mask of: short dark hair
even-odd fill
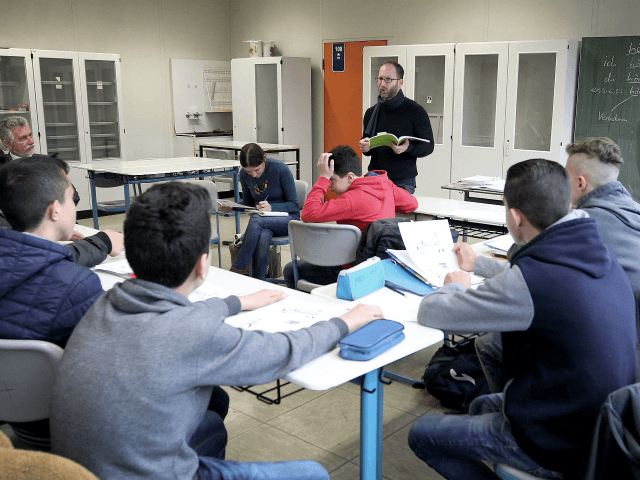
[[[212,208],[210,195],[205,188],[187,183],[173,181],[155,185],[138,197],[130,207],[124,225],[124,238],[126,257],[137,278],[158,283],[170,288],[176,288],[185,282],[201,256],[209,251],[209,243],[211,236],[210,212]]]
[[[564,216],[570,211],[572,194],[570,178],[567,172],[559,163],[544,159],[532,159],[513,164],[507,171],[504,195],[508,207],[520,210],[530,223],[539,230],[544,230]]]
[[[265,155],[263,150],[258,144],[254,143],[248,143],[243,146],[240,152],[239,159],[240,163],[243,168],[250,167],[256,167],[265,161]]]
[[[352,147],[345,145],[340,145],[333,148],[330,152],[332,155],[329,159],[329,161],[334,160],[334,173],[341,178],[345,177],[348,173],[352,172],[358,177],[362,175],[362,165],[359,157]]]
[[[69,179],[67,178],[68,166],[64,161],[44,155],[37,155],[16,159],[5,163],[0,169],[0,207],[12,228],[22,232],[35,230],[42,221],[49,206],[57,199],[62,205],[65,201],[65,194],[70,185]]]
[[[404,75],[404,70],[402,66],[398,63],[394,61],[385,61],[381,66],[385,65],[386,64],[394,66],[396,70],[396,75],[398,79],[403,79]]]
[[[581,153],[598,160],[602,163],[611,165],[617,167],[619,171],[624,163],[619,146],[609,138],[605,137],[587,137],[577,142],[571,143],[565,148],[568,155],[572,155]]]

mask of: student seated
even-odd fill
[[[634,382],[636,325],[634,296],[627,275],[605,245],[594,220],[579,210],[570,211],[571,185],[567,171],[557,162],[536,159],[517,163],[508,169],[504,194],[508,229],[520,248],[508,264],[476,255],[466,243],[454,245],[462,272],[448,273],[444,287],[426,296],[421,303],[417,317],[420,324],[456,333],[479,331],[501,331],[506,373],[510,380],[503,392],[478,397],[471,405],[469,415],[426,415],[414,422],[409,434],[409,444],[417,456],[447,479],[486,479],[498,477],[482,461],[505,463],[542,478],[558,478],[556,471],[568,478],[581,478],[580,469],[585,465],[597,415],[608,394]],[[486,276],[486,282],[476,290],[470,289],[469,271]]]
[[[236,328],[224,322],[228,316],[267,305],[286,297],[283,291],[263,290],[253,294],[192,303],[186,297],[204,282],[209,270],[210,198],[204,187],[179,182],[155,185],[136,199],[128,211],[125,226],[126,256],[137,278],[117,285],[100,298],[79,324],[67,345],[54,389],[51,418],[53,451],[80,463],[102,479],[225,479],[229,478],[294,479],[329,479],[326,471],[315,462],[247,463],[225,461],[226,430],[220,417],[208,409],[213,385],[243,385],[268,383],[330,350],[349,332],[383,315],[378,307],[359,306],[340,317],[321,322],[305,329],[275,334]]]
[[[419,206],[415,197],[389,180],[385,171],[372,171],[363,176],[360,158],[350,146],[342,145],[334,148],[328,153],[322,153],[317,163],[320,176],[307,197],[302,213],[302,220],[306,222],[320,223],[334,221],[339,224],[354,225],[362,231],[371,223],[380,219],[395,217],[396,212],[408,213],[413,211]],[[337,281],[338,275],[344,266],[328,267],[318,266],[302,261],[297,261],[299,278],[321,285],[326,285]],[[295,288],[292,261],[285,266],[284,277],[288,288]],[[325,202],[324,197],[330,187],[339,197]]]
[[[285,216],[263,216],[256,214],[252,215],[242,240],[242,244],[234,263],[231,268],[232,272],[241,273],[251,263],[251,277],[265,280],[269,255],[270,242],[273,236],[288,236],[288,224],[291,219],[300,219],[300,211],[294,179],[289,167],[279,160],[267,158],[260,146],[254,143],[249,143],[244,146],[240,152],[239,159],[242,167],[240,171],[239,178],[242,189],[242,199],[240,203],[264,212],[275,211],[289,213]],[[226,213],[232,212],[232,208],[221,206],[220,210]]]
[[[85,312],[103,292],[98,276],[86,268],[75,263],[72,251],[56,242],[69,239],[74,231],[76,212],[73,200],[73,189],[66,174],[68,166],[60,160],[40,155],[10,161],[0,167],[0,206],[12,228],[0,228],[0,330],[0,339],[44,340],[64,348],[72,331]],[[48,444],[48,420],[10,425],[19,438],[46,448]]]

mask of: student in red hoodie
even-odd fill
[[[322,153],[317,163],[320,177],[311,190],[304,205],[301,218],[305,222],[321,223],[334,221],[339,224],[354,225],[362,231],[371,223],[380,219],[395,217],[396,212],[408,213],[414,211],[418,205],[416,198],[405,190],[398,187],[389,180],[386,171],[372,171],[363,176],[360,158],[350,146],[342,145],[334,148],[328,153]],[[324,285],[336,282],[342,266],[332,267],[321,267],[302,261],[297,261],[299,278],[318,284]],[[289,263],[285,266],[284,277],[288,288],[294,288],[293,264]],[[324,202],[324,197],[329,187],[340,197]]]

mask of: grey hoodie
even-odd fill
[[[298,331],[273,334],[236,328],[225,323],[224,318],[239,313],[241,306],[238,297],[214,298],[194,303],[173,290],[155,283],[137,279],[128,280],[105,293],[83,317],[67,343],[54,390],[51,420],[52,450],[83,465],[103,480],[116,479],[191,479],[198,468],[198,456],[186,443],[205,413],[214,385],[251,385],[271,382],[331,349],[348,333],[348,327],[341,319],[335,318]]]

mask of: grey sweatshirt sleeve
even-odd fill
[[[506,263],[507,269],[488,279],[475,290],[456,283],[449,284],[427,295],[421,302],[418,313],[418,322],[422,325],[443,330],[444,332],[458,334],[480,332],[524,331],[530,326],[534,312],[533,302],[520,269],[516,266],[509,268]],[[476,274],[479,266],[476,262]]]
[[[482,256],[479,256],[476,261],[474,269],[474,274],[487,278],[491,278],[495,276],[508,270],[510,265],[506,262]]]

